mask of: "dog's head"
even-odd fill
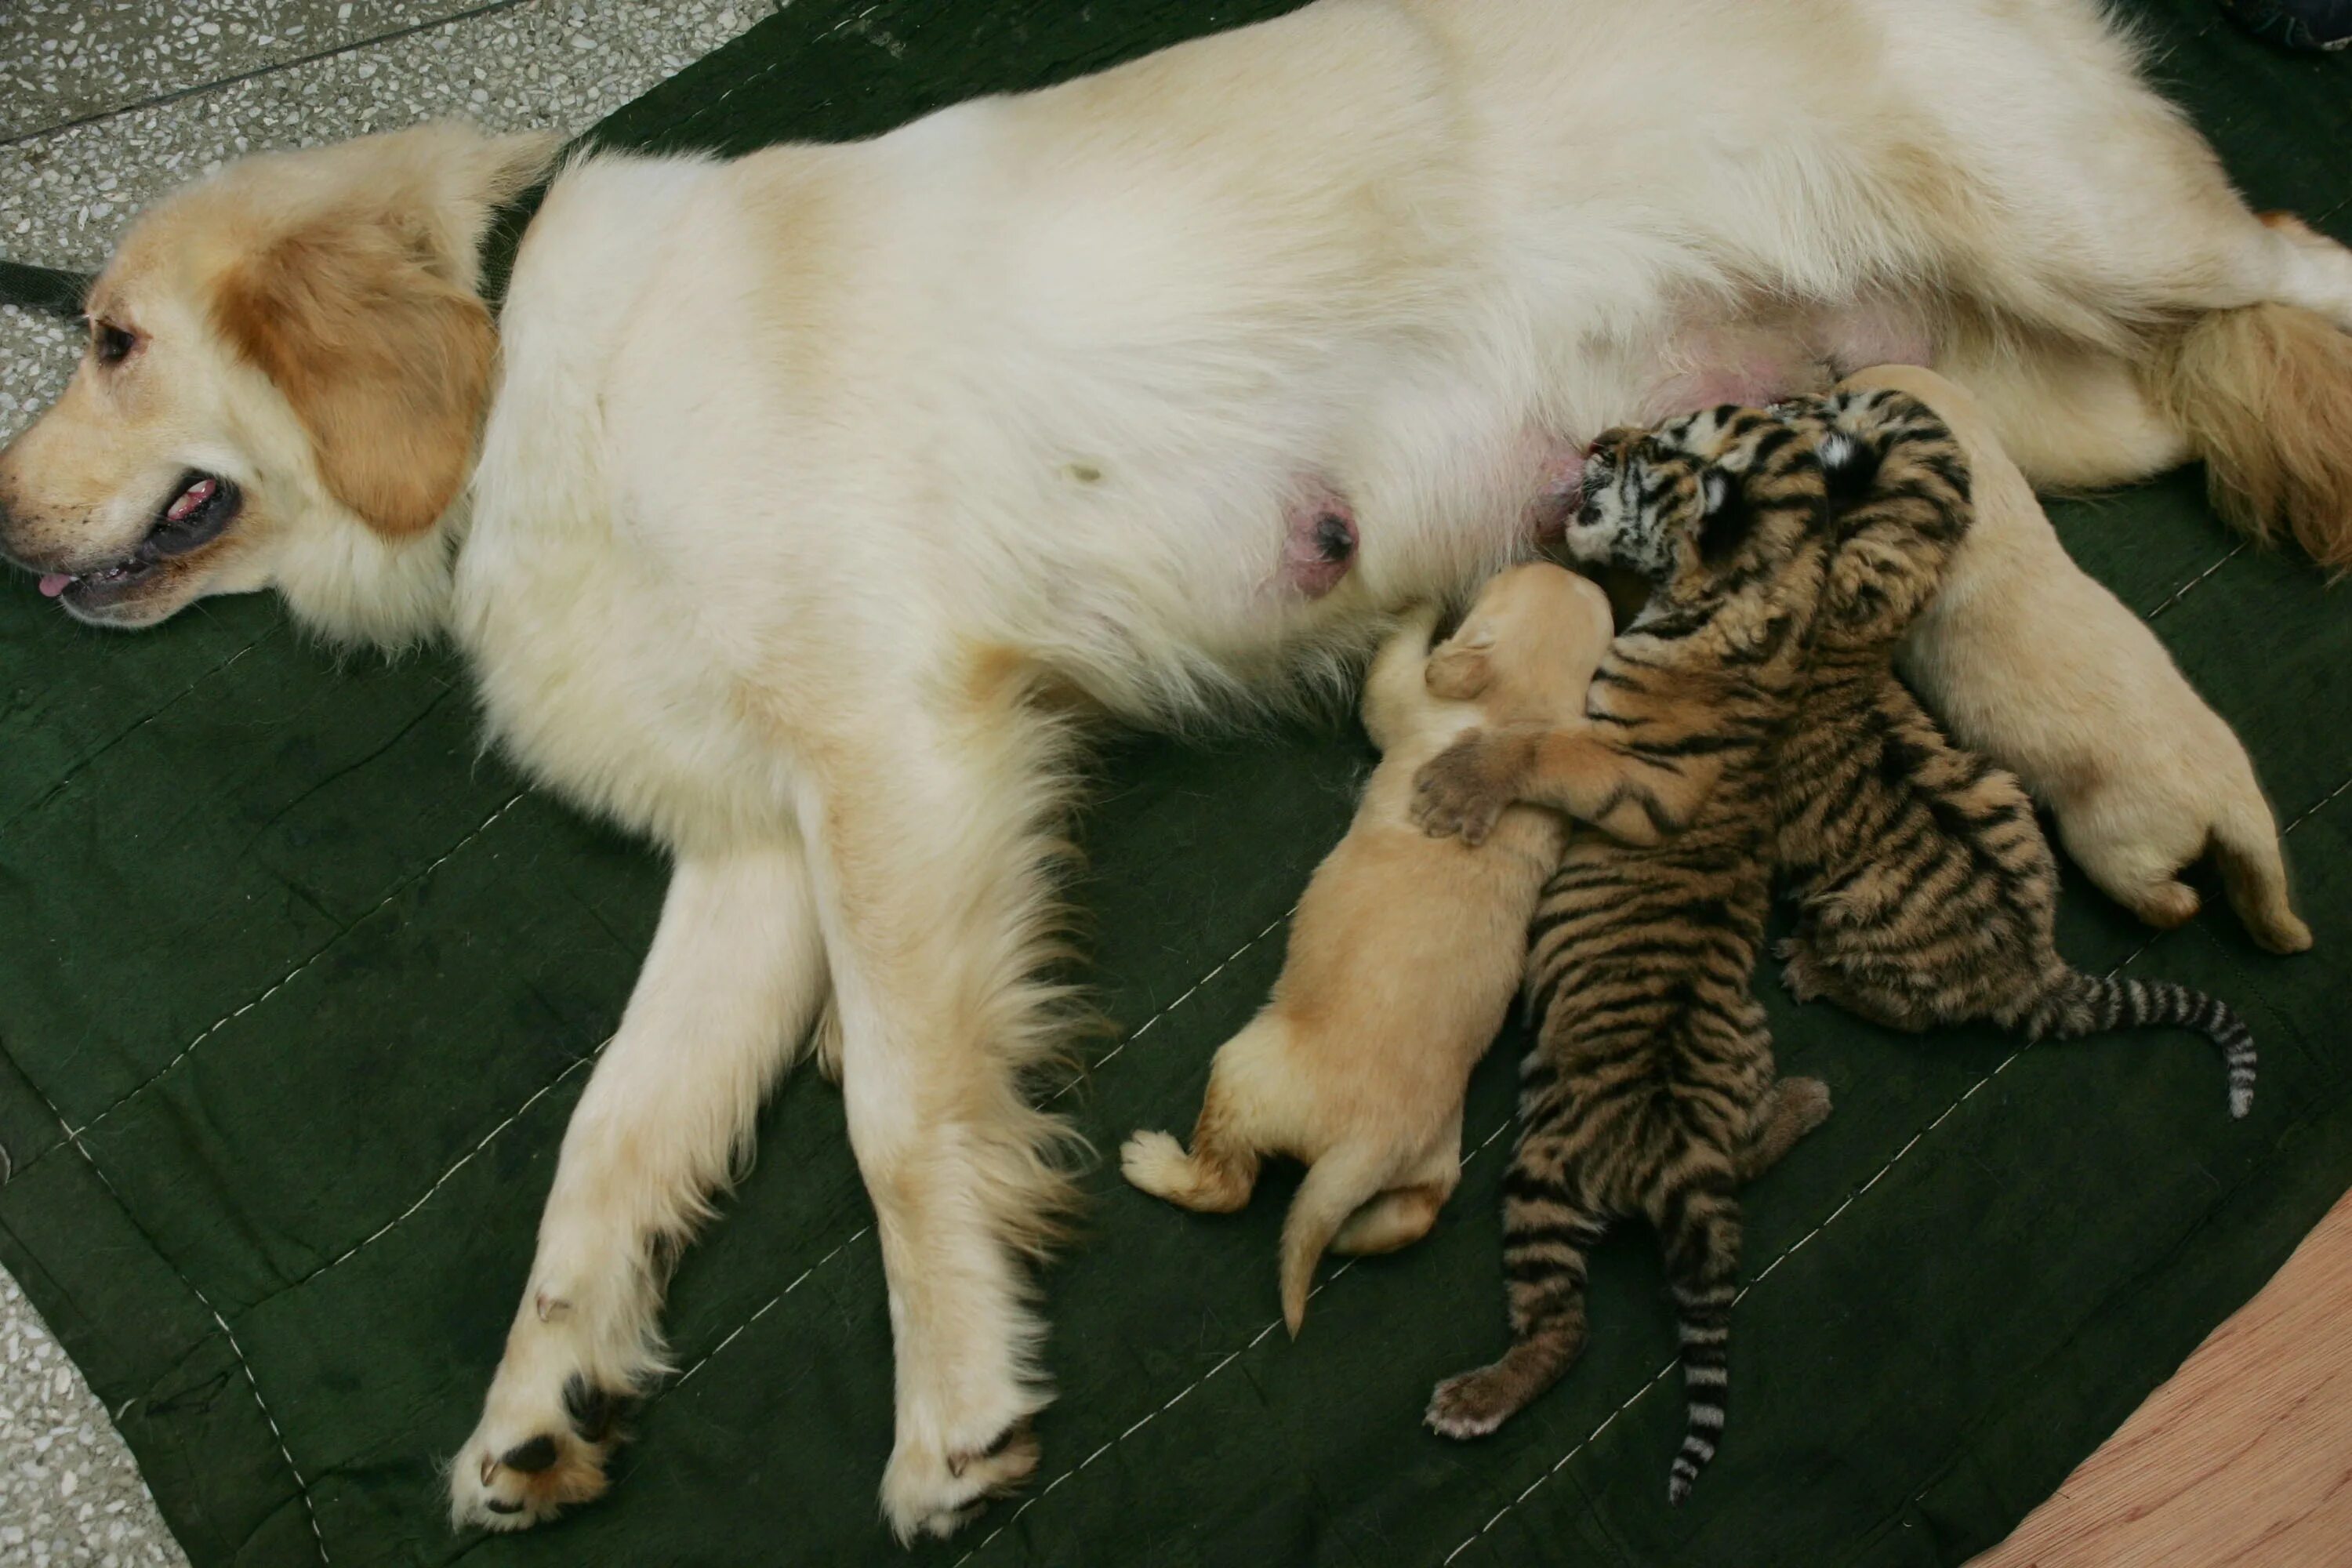
[[[85,355],[58,404],[0,454],[0,553],[42,576],[42,589],[79,620],[126,628],[152,625],[205,595],[278,586],[305,619],[333,634],[397,643],[430,627],[446,595],[448,550],[439,526],[468,476],[495,362],[496,331],[478,290],[478,246],[499,204],[528,184],[552,158],[552,138],[493,136],[444,123],[312,151],[255,156],[165,200],[137,221],[90,291]]]
[[[1580,710],[1581,695],[1612,636],[1612,621],[1607,595],[1592,582],[1553,563],[1537,562],[1507,568],[1486,582],[1457,630],[1433,651],[1424,668],[1424,682],[1431,694],[1444,700],[1478,700],[1486,708],[1488,722],[1511,722],[1522,718],[1558,720],[1562,712]]]

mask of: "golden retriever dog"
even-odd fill
[[[1216,1054],[1189,1153],[1166,1131],[1137,1131],[1120,1151],[1125,1176],[1141,1190],[1199,1212],[1233,1212],[1249,1200],[1264,1153],[1298,1158],[1309,1167],[1286,1219],[1279,1268],[1282,1310],[1291,1333],[1299,1331],[1315,1266],[1327,1248],[1352,1254],[1394,1250],[1425,1236],[1459,1182],[1463,1103],[1469,1074],[1503,1024],[1524,972],[1528,925],[1541,887],[1559,864],[1566,825],[1555,813],[1509,810],[1481,846],[1430,837],[1408,816],[1415,771],[1470,728],[1524,721],[1559,727],[1582,722],[1586,687],[1613,634],[1608,598],[1594,583],[1542,562],[1507,570],[1486,585],[1456,634],[1431,652],[1433,609],[1410,618],[1374,658],[1362,700],[1364,726],[1382,752],[1347,834],[1318,868],[1292,919],[1284,970],[1265,1009]]]
[[[553,175],[495,315],[480,295],[478,248],[496,208],[549,174],[549,143],[440,126],[232,164],[142,216],[93,288],[89,352],[58,404],[0,458],[0,547],[86,623],[146,626],[205,595],[268,587],[328,636],[394,645],[446,634],[469,656],[491,736],[535,781],[659,844],[675,874],[639,983],[572,1120],[503,1357],[448,1478],[456,1521],[517,1529],[601,1490],[614,1426],[593,1417],[661,1374],[661,1261],[696,1228],[829,998],[851,1140],[875,1204],[897,1352],[896,1427],[880,1506],[899,1535],[950,1531],[1038,1462],[1028,1420],[1049,1401],[1029,1268],[1072,1188],[1024,1078],[1066,1038],[1062,994],[1041,981],[1069,719],[1027,700],[1047,679],[1137,722],[1187,721],[1331,674],[1406,604],[1454,595],[1526,551],[1597,431],[1723,396],[1759,402],[1886,359],[1925,359],[1972,388],[2030,478],[2109,483],[2202,453],[2245,522],[2288,529],[2324,561],[2352,559],[2352,252],[2252,214],[2093,1],[1321,0],[1287,16],[1024,96],[976,99],[856,144],[781,146],[737,160],[594,153]]]
[[[1936,410],[1965,447],[1971,471],[1975,518],[1938,597],[1911,633],[1900,663],[1961,744],[2000,757],[2053,813],[2066,850],[2103,890],[2156,927],[2177,927],[2199,912],[2200,896],[2177,873],[2210,851],[2218,861],[2231,902],[2258,943],[2283,954],[2307,950],[2312,933],[2293,910],[2275,820],[2238,737],[2193,689],[2148,626],[2068,557],[2023,474],[1995,441],[1987,414],[1969,392],[1925,368],[1885,365],[1851,375],[1843,386],[1900,389]]]

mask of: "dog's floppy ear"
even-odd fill
[[[234,265],[217,286],[212,307],[215,325],[233,349],[270,377],[308,432],[323,482],[337,500],[382,534],[399,538],[430,529],[467,479],[495,357],[496,333],[484,302],[437,263],[432,239],[383,214],[359,211],[319,216]]]
[[[1468,700],[1483,693],[1492,682],[1493,673],[1490,655],[1496,639],[1491,626],[1480,627],[1475,619],[1466,622],[1431,653],[1424,666],[1424,687],[1432,696],[1447,700]]]

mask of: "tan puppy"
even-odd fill
[[[2185,679],[2150,627],[2068,557],[2023,476],[1994,439],[1989,420],[1970,394],[1925,368],[1883,365],[1849,377],[1844,387],[1895,387],[1928,404],[1961,440],[1972,470],[1976,519],[1937,601],[1917,624],[1900,658],[1903,670],[1961,744],[1990,753],[2053,808],[2065,848],[2103,889],[2156,927],[2176,927],[2197,913],[2200,899],[2176,873],[2210,850],[2220,862],[2231,900],[2256,940],[2275,952],[2297,952],[2311,946],[2310,930],[2293,910],[2274,820],[2242,743]]]
[[[1122,1149],[1122,1170],[1138,1187],[1190,1209],[1227,1213],[1248,1201],[1264,1153],[1295,1156],[1310,1165],[1284,1226],[1280,1289],[1286,1324],[1298,1331],[1316,1261],[1328,1247],[1356,1253],[1394,1250],[1425,1235],[1459,1180],[1461,1120],[1466,1078],[1500,1027],[1522,978],[1528,917],[1561,852],[1564,823],[1550,812],[1513,808],[1480,847],[1428,837],[1407,816],[1415,771],[1471,726],[1581,721],[1588,682],[1612,635],[1607,596],[1593,584],[1553,564],[1535,563],[1507,570],[1487,584],[1457,633],[1430,653],[1434,611],[1415,616],[1381,650],[1365,688],[1363,722],[1383,752],[1348,834],[1318,868],[1293,918],[1285,968],[1265,1009],[1217,1053],[1189,1155],[1167,1132],[1138,1131]]]

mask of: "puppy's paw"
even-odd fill
[[[1191,1185],[1192,1161],[1181,1143],[1169,1132],[1154,1131],[1138,1131],[1120,1147],[1120,1170],[1129,1183],[1150,1194],[1172,1201],[1171,1194]]]
[[[2146,923],[2158,930],[2173,930],[2184,924],[2196,916],[2201,906],[2200,895],[2186,884],[2177,880],[2165,880],[2142,888],[2130,901],[2134,913]]]
[[[1416,824],[1433,837],[1458,837],[1473,847],[1483,843],[1511,800],[1517,771],[1503,745],[1483,731],[1471,731],[1422,767],[1415,775],[1411,814]]]
[[[927,1534],[944,1539],[975,1519],[989,1500],[1012,1492],[1034,1471],[1040,1457],[1039,1446],[1025,1416],[1011,1423],[987,1441],[951,1449],[902,1441],[892,1456],[882,1487],[882,1510],[894,1533],[903,1544]]]
[[[2313,934],[2307,923],[2287,908],[2281,907],[2247,917],[2247,923],[2253,939],[2267,951],[2279,955],[2292,955],[2308,951],[2314,945]]]
[[[549,1399],[537,1399],[540,1390],[494,1386],[488,1411],[449,1468],[448,1481],[452,1526],[460,1529],[477,1526],[498,1531],[520,1530],[554,1518],[563,1508],[593,1500],[607,1488],[605,1465],[615,1444],[623,1396],[593,1386],[575,1373]]]

